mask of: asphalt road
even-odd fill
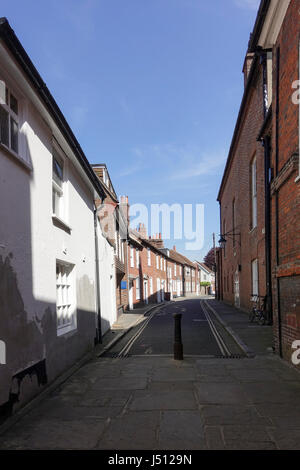
[[[136,328],[110,351],[108,355],[117,355],[136,334],[137,338],[132,342],[132,346],[126,351],[126,355],[134,356],[145,355],[173,355],[174,329],[174,321],[173,314],[177,312],[182,313],[182,338],[184,355],[221,356],[221,351],[209,325],[207,319],[198,299],[189,299],[181,302],[174,302],[165,305],[159,310],[155,314],[139,335],[140,327]]]

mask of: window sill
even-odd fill
[[[298,183],[300,180],[300,174],[296,177],[295,182],[296,183]]]
[[[58,226],[58,227],[63,229],[69,233],[71,233],[72,229],[70,226],[57,216],[54,214],[52,214],[52,218],[54,225]]]
[[[69,333],[76,332],[77,330],[76,326],[72,325],[65,325],[67,326],[59,327],[57,330],[57,335],[58,337]]]
[[[33,171],[33,169],[32,165],[25,160],[20,156],[1,142],[0,143],[0,149],[4,151],[8,156],[13,158],[14,159],[24,167],[25,167],[26,170]]]

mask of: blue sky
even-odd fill
[[[34,0],[3,0],[1,4],[1,16],[6,16],[63,112],[91,163],[106,163],[118,195],[128,195],[130,203],[156,204],[160,203],[205,204],[205,242],[202,250],[185,252],[190,259],[202,259],[212,244],[212,232],[219,233],[219,211],[216,199],[243,91],[243,79],[241,71],[250,33],[253,28],[259,0],[51,0],[38,2]],[[184,252],[184,243],[176,240],[177,250]],[[166,244],[171,247],[174,241],[170,240]]]

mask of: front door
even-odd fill
[[[161,289],[160,284],[160,280],[158,277],[157,282],[157,302],[160,303],[161,301]]]
[[[132,310],[133,310],[133,281],[129,281],[129,309]]]
[[[239,273],[237,269],[234,276],[234,299],[235,305],[238,309],[240,306],[240,298],[239,281]]]
[[[161,296],[161,301],[164,302],[164,294],[165,286],[165,282],[166,281],[162,280]]]
[[[146,280],[144,280],[144,300],[145,304],[148,304],[148,281]]]

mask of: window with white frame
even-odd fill
[[[52,183],[52,208],[53,214],[63,220],[65,214],[64,207],[64,163],[62,159],[54,149],[53,152]]]
[[[121,260],[124,264],[125,259],[124,254],[124,243],[120,236],[120,233],[119,235],[120,239],[121,255]]]
[[[166,271],[166,260],[164,257],[164,271]]]
[[[156,269],[159,269],[159,257],[160,256],[156,255]]]
[[[163,270],[163,259],[161,256],[160,261],[160,269]]]
[[[76,312],[73,274],[74,266],[57,261],[56,266],[56,301],[57,323],[57,327],[58,335],[66,333],[72,330],[76,329]]]
[[[253,296],[258,295],[259,295],[258,282],[258,260],[256,259],[252,261],[252,294]]]
[[[151,266],[151,251],[149,247],[147,250],[147,256],[148,266]]]
[[[151,278],[149,279],[150,289],[150,295],[153,295],[153,279]]]
[[[251,167],[251,205],[252,219],[251,221],[252,229],[256,227],[257,225],[257,164],[256,157],[255,157],[252,162]]]
[[[139,265],[139,251],[140,250],[136,249],[136,266],[138,269]]]
[[[12,91],[7,87],[3,81],[0,81],[1,98],[0,103],[0,142],[8,148],[12,150],[15,154],[19,154],[19,104],[17,99]]]
[[[136,300],[140,300],[140,280],[138,277],[136,280]]]
[[[177,274],[177,266],[178,265],[174,264],[174,276],[178,275]]]
[[[130,267],[134,267],[134,248],[132,247],[130,247]]]

